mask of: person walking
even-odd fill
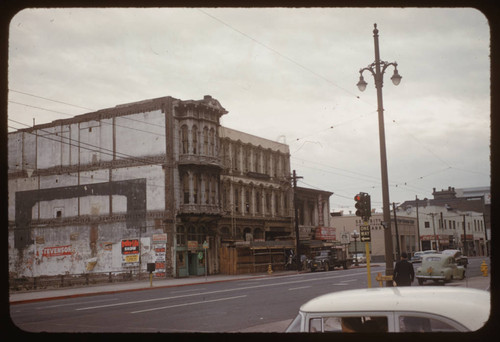
[[[408,260],[408,256],[406,252],[401,253],[401,260],[396,263],[394,270],[393,279],[395,286],[410,286],[413,281],[415,276],[413,266]]]

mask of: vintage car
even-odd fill
[[[435,282],[448,282],[454,279],[465,279],[465,268],[456,264],[455,260],[452,256],[443,254],[425,254],[423,257],[421,266],[416,269],[415,276],[418,281],[419,285],[423,285],[426,280],[432,280]]]
[[[336,267],[342,267],[346,270],[350,265],[350,261],[343,259],[343,250],[336,248],[330,249],[317,251],[313,259],[309,260],[308,265],[312,272],[319,270],[327,271],[332,270]]]
[[[352,256],[353,262],[357,260],[359,264],[360,263],[365,263],[367,262],[366,257],[364,253],[354,253]]]
[[[446,249],[448,250],[443,250],[441,253],[443,254],[452,256],[455,260],[457,264],[458,265],[463,266],[466,268],[468,263],[468,259],[466,256],[462,255],[461,251],[456,249]]]
[[[410,260],[411,263],[420,263],[422,260],[423,255],[433,253],[437,253],[437,251],[433,250],[427,250],[425,251],[419,251],[415,252],[411,259]]]
[[[448,286],[444,287],[386,287],[340,291],[317,297],[304,304],[300,307],[298,315],[287,328],[285,332],[364,332],[368,333],[383,332],[453,332],[474,331],[479,329],[487,322],[490,312],[490,293],[486,291],[468,288]]]

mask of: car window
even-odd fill
[[[434,262],[439,261],[442,259],[439,257],[428,257],[424,260],[431,262]]]
[[[460,330],[454,327],[450,324],[439,319],[435,318],[422,317],[408,316],[400,316],[399,321],[399,326],[400,332],[455,332]]]
[[[310,319],[309,324],[309,332],[366,332],[370,333],[381,332],[388,332],[388,320],[386,316],[366,316],[340,317],[334,316],[336,317],[319,317]]]

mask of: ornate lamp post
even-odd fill
[[[383,98],[382,94],[383,80],[383,75],[389,66],[394,66],[394,73],[391,79],[394,85],[399,85],[402,77],[399,75],[396,62],[390,63],[380,60],[377,24],[374,24],[374,28],[375,62],[364,68],[360,69],[360,78],[357,84],[360,91],[365,91],[367,84],[363,77],[363,72],[368,71],[373,75],[377,92],[379,131],[381,167],[382,185],[383,207],[383,218],[386,224],[384,232],[385,251],[386,263],[386,275],[393,275],[393,265],[394,261],[393,252],[393,246],[391,226],[389,192],[387,166],[387,158],[386,154],[385,135],[383,111]],[[386,286],[392,286],[392,282],[388,281]]]

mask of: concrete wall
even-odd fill
[[[124,271],[131,267],[145,269],[147,263],[155,259],[150,244],[153,234],[164,233],[163,217],[165,208],[165,171],[162,166],[165,155],[165,115],[159,110],[85,121],[78,117],[8,134],[8,163],[9,167],[8,200],[9,234],[8,242],[10,274],[15,277]],[[141,244],[141,264],[125,262],[121,242],[128,239],[139,240]],[[144,210],[134,213],[135,217],[129,218],[131,201],[137,201],[136,194],[142,199]],[[136,193],[129,183],[119,183],[140,180]],[[19,209],[26,202],[26,213],[20,214]],[[114,189],[109,188],[109,184],[114,184]],[[24,217],[21,223],[19,217]]]

